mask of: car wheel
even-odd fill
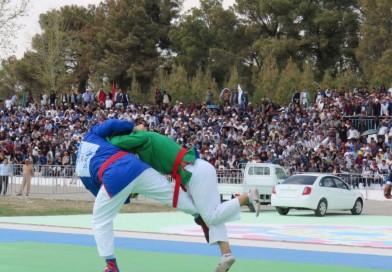
[[[250,204],[248,205],[250,212],[254,213],[255,212],[255,208],[253,204]]]
[[[277,212],[281,215],[287,215],[289,211],[289,209],[288,208],[284,208],[276,207]]]
[[[357,199],[355,202],[355,203],[352,209],[351,208],[351,213],[354,215],[360,215],[362,213],[363,207],[363,203],[361,199]]]
[[[322,217],[323,216],[326,214],[328,205],[327,206],[327,201],[325,199],[321,199],[319,203],[316,210],[315,211],[316,216]]]

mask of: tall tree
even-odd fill
[[[161,62],[159,50],[166,50],[170,42],[167,35],[168,28],[178,12],[179,4],[179,0],[166,0],[162,1],[158,0],[145,1],[141,0],[107,0],[99,6],[97,11],[104,23],[95,36],[95,46],[101,49],[104,55],[92,64],[95,73],[103,74],[107,73],[110,79],[115,81],[123,87],[129,87],[131,83],[134,74],[144,90],[147,88]]]
[[[65,65],[65,60],[64,53],[67,36],[64,30],[65,27],[63,18],[58,10],[53,10],[45,14],[41,14],[40,21],[41,28],[44,30],[42,34],[37,34],[33,39],[32,48],[36,51],[37,59],[41,65],[42,69],[37,77],[40,82],[47,84],[48,88],[55,90],[63,88],[69,77],[66,72]]]
[[[30,55],[35,54],[36,66],[39,66],[38,75],[35,75],[36,79],[47,89],[52,89],[56,90],[70,87],[72,85],[76,85],[80,89],[85,89],[89,73],[87,66],[91,57],[84,49],[87,43],[82,35],[86,27],[91,24],[93,17],[92,11],[83,7],[75,6],[65,6],[58,10],[52,10],[46,13],[40,15],[39,23],[43,32],[34,36],[32,42],[32,51]]]
[[[349,69],[347,70],[338,74],[335,81],[337,85],[336,87],[340,89],[344,88],[345,89],[347,88],[351,89],[357,86],[358,86],[359,80],[358,82],[358,78],[355,74],[351,69]]]
[[[358,0],[337,1],[333,0],[304,1],[300,0],[298,19],[300,34],[300,51],[302,51],[299,57],[313,59],[316,70],[316,78],[320,81],[324,73],[328,68],[334,73],[355,67],[356,63],[355,53],[355,49],[358,45],[359,39],[359,9]]]
[[[320,88],[324,90],[329,89],[335,86],[335,82],[333,77],[330,71],[328,69],[324,74],[323,78],[320,85]]]
[[[244,50],[247,46],[244,36],[244,29],[240,24],[233,10],[223,8],[222,4],[222,0],[200,0],[200,8],[194,8],[190,14],[185,14],[173,27],[170,32],[170,37],[173,43],[172,49],[177,54],[176,58],[180,64],[184,66],[190,76],[194,76],[199,69],[205,70],[209,68],[212,75],[221,86],[227,80],[230,74],[230,70],[233,65],[239,66],[243,65],[244,56],[242,56]]]
[[[270,50],[270,46],[273,45],[279,69],[284,67],[289,56],[301,67],[303,59],[312,59],[312,64],[318,71],[316,77],[320,80],[325,69],[331,69],[335,72],[355,65],[354,50],[358,43],[358,9],[357,0],[340,1],[330,0],[317,0],[313,1],[303,0],[237,0],[235,7],[236,11],[244,18],[244,23],[247,27],[247,33],[251,36],[252,44],[251,48],[254,58],[254,63],[261,67],[263,61]]]
[[[211,73],[209,69],[208,68],[206,72],[203,72],[201,68],[199,68],[195,75],[191,80],[190,85],[189,98],[191,98],[191,101],[198,102],[196,103],[201,103],[205,101],[206,94],[206,90],[209,89],[213,92],[213,96],[216,98],[219,94],[217,91],[218,87],[216,82],[214,78],[212,78]]]
[[[189,83],[188,76],[184,67],[182,66],[174,66],[171,73],[168,77],[166,82],[165,89],[166,92],[171,95],[172,99],[172,102],[178,100],[184,103],[187,103],[194,102],[193,98],[189,95],[190,92],[189,87]]]
[[[251,43],[249,49],[250,51],[248,55],[252,58],[247,62],[260,68],[271,51],[271,47],[274,48],[274,56],[281,70],[284,66],[291,51],[296,51],[295,45],[291,41],[299,38],[299,29],[295,28],[299,24],[295,21],[297,14],[297,1],[277,0],[270,1],[268,0],[237,0],[234,6],[236,11],[241,17],[243,22],[246,27],[247,38]]]
[[[362,34],[357,53],[364,76],[365,81],[369,82],[376,76],[374,67],[382,57],[385,51],[392,49],[392,2],[388,0],[360,0],[363,20],[361,27],[361,32]]]
[[[262,69],[255,69],[256,72],[253,78],[253,83],[255,90],[253,96],[253,101],[258,102],[264,97],[268,97],[272,98],[276,90],[279,80],[279,72],[276,61],[275,57],[271,54],[270,54],[263,63]]]
[[[2,53],[0,57],[4,57],[7,54],[13,51],[15,45],[14,40],[19,29],[20,29],[21,25],[17,23],[17,19],[22,16],[26,15],[28,7],[30,0],[17,0],[19,1],[11,0],[0,0],[0,50]]]
[[[386,49],[388,50],[384,51],[381,57],[377,62],[374,68],[374,71],[371,83],[375,86],[379,86],[383,85],[387,87],[388,88],[392,87],[392,65],[391,67],[392,60],[392,49]]]
[[[282,71],[280,75],[279,80],[278,86],[274,96],[274,101],[277,103],[281,104],[285,104],[289,103],[292,96],[294,90],[299,86],[301,78],[301,74],[299,69],[295,62],[290,58],[286,66]]]

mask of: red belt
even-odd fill
[[[105,170],[113,163],[117,160],[126,155],[130,153],[123,151],[119,151],[109,158],[103,163],[99,169],[98,174],[98,178],[102,183],[102,177]]]
[[[187,191],[185,187],[181,183],[181,177],[179,173],[178,174],[178,169],[183,158],[187,151],[186,149],[182,148],[177,155],[177,156],[174,163],[173,170],[171,174],[171,176],[174,180],[175,178],[175,185],[173,199],[173,205],[172,203],[173,208],[176,208],[178,203],[179,193],[180,187],[185,191]]]

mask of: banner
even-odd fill
[[[27,94],[25,88],[22,93],[22,107],[25,107],[26,106],[27,98]]]
[[[238,104],[241,105],[242,103],[242,97],[243,91],[239,83],[238,85]]]

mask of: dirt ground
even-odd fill
[[[65,200],[29,197],[3,196],[0,199],[0,216],[18,216],[41,215],[59,215],[82,214],[88,214],[92,213],[94,201],[74,200]],[[129,213],[152,212],[174,211],[174,209],[164,204],[143,200],[132,200],[131,204],[125,204],[120,212]]]

